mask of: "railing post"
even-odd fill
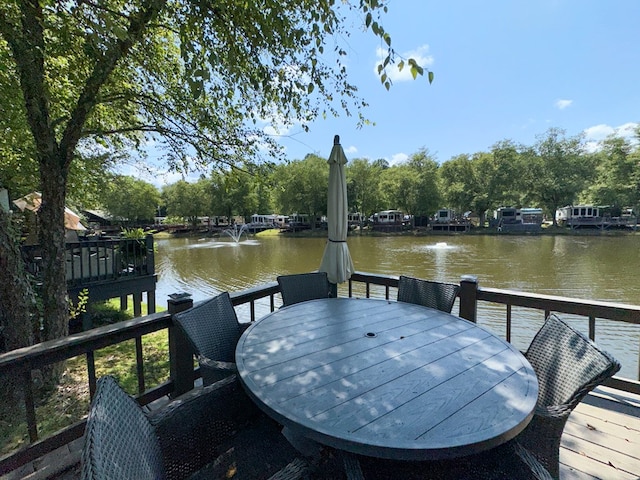
[[[170,376],[174,385],[173,397],[178,396],[193,389],[194,383],[194,374],[193,351],[186,335],[176,325],[172,325],[168,328],[170,364]],[[170,298],[168,301],[168,312],[172,315],[193,307],[193,299],[189,297],[184,298]]]
[[[149,234],[145,237],[146,259],[146,264],[147,274],[151,275],[155,274],[155,264],[154,239],[153,235]]]
[[[478,285],[478,280],[476,276],[470,275],[461,275],[459,298],[460,298],[459,315],[460,317],[476,323],[477,321],[477,296],[476,296]]]

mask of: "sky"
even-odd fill
[[[356,22],[351,36],[342,40],[348,52],[347,65],[350,78],[369,105],[362,113],[375,124],[357,128],[357,116],[320,119],[309,125],[309,133],[300,125],[293,125],[277,136],[289,160],[301,159],[309,153],[328,156],[337,133],[348,158],[386,159],[390,164],[397,164],[425,147],[441,163],[457,155],[487,151],[497,142],[507,139],[530,146],[550,128],[563,128],[568,136],[584,134],[590,148],[614,132],[631,137],[640,119],[640,2],[636,0],[538,0],[534,1],[514,0],[449,0],[442,2],[419,0],[391,0],[381,22],[392,37],[392,45],[403,58],[412,57],[435,74],[431,86],[425,76],[413,81],[407,70],[400,76],[391,66],[393,85],[389,91],[383,87],[376,72],[380,42],[373,34],[360,31]],[[266,123],[261,127],[272,133],[274,127]],[[162,177],[166,183],[177,178]]]

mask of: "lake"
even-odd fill
[[[349,237],[348,244],[357,271],[394,275],[402,274],[440,281],[459,282],[461,275],[471,274],[477,276],[480,286],[633,304],[637,304],[640,282],[640,238],[634,235],[616,236],[589,236],[577,235],[543,236],[458,235],[454,236],[427,236]],[[278,275],[313,271],[318,268],[326,241],[322,238],[308,238],[271,236],[243,238],[239,243],[227,239],[185,237],[157,240],[156,269],[158,276],[156,295],[158,304],[163,305],[170,293],[186,291],[197,301],[211,297],[222,291],[236,291],[274,281]],[[598,320],[596,324],[596,339],[601,346],[612,353],[623,365],[621,375],[638,379],[638,363],[640,340],[640,326]],[[525,348],[543,321],[543,312],[513,308],[514,327],[511,341],[519,348]],[[480,304],[478,323],[504,336],[505,306]],[[569,318],[575,327],[586,333],[587,320]],[[257,306],[258,315],[267,314],[268,305]],[[383,296],[383,291],[374,291],[372,296]],[[338,291],[347,291],[343,285]]]

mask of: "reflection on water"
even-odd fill
[[[480,286],[633,304],[640,303],[638,296],[640,281],[640,253],[637,236],[606,237],[560,236],[495,236],[453,235],[437,241],[432,237],[349,237],[348,242],[356,270],[391,275],[402,274],[441,281],[458,282],[462,275],[470,274],[478,277]],[[163,304],[170,293],[184,291],[191,293],[197,302],[223,291],[236,291],[275,281],[277,275],[312,271],[319,267],[326,239],[316,238],[244,237],[238,244],[231,239],[181,238],[157,240],[156,269],[159,277],[156,294],[157,302]],[[623,375],[637,378],[638,350],[640,342],[640,326],[619,324],[610,329],[607,321],[598,320],[596,331],[597,342],[623,362]],[[513,342],[518,348],[525,348],[543,321],[543,313],[514,308],[512,314],[514,319]],[[479,311],[480,324],[502,335],[505,330],[505,306],[481,304]],[[575,327],[584,332],[588,330],[586,319],[572,320]],[[372,288],[372,296],[384,298],[384,289]],[[268,301],[257,308],[257,315],[267,313]],[[354,295],[364,296],[364,287],[357,286]]]

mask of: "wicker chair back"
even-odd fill
[[[552,314],[547,319],[532,341],[525,355],[535,370],[539,383],[539,395],[534,417],[525,430],[516,438],[518,442],[532,452],[555,479],[559,478],[559,451],[563,430],[570,413],[589,392],[619,371],[621,367],[618,361],[556,315]]]
[[[449,313],[451,312],[459,291],[460,286],[456,284],[430,281],[406,276],[400,276],[399,281],[397,301],[399,301],[421,305],[428,307],[433,308]]]
[[[139,480],[150,479],[164,479],[165,475],[160,444],[149,421],[135,401],[120,388],[114,378],[108,376],[98,379],[96,391],[85,429],[85,443],[82,455],[82,471],[81,476],[82,480],[101,479]]]
[[[311,273],[287,275],[276,277],[280,288],[284,306],[286,306],[301,302],[310,300],[330,297],[330,286],[326,272],[315,272]]]

